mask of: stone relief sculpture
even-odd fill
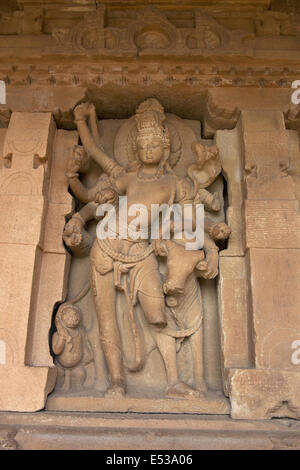
[[[207,391],[203,360],[203,301],[198,278],[213,279],[218,275],[218,241],[229,238],[230,228],[222,221],[215,221],[213,214],[221,209],[220,193],[207,190],[221,172],[221,165],[216,145],[204,146],[199,141],[190,146],[191,157],[188,165],[179,163],[184,150],[176,129],[176,121],[167,122],[163,107],[157,100],[151,98],[140,104],[134,117],[126,121],[115,140],[115,158],[110,157],[105,150],[99,132],[95,107],[90,103],[82,103],[74,109],[75,120],[83,147],[76,145],[70,157],[66,174],[73,194],[82,205],[66,224],[63,234],[64,242],[76,258],[89,257],[90,282],[86,280],[85,293],[90,285],[98,327],[98,347],[102,348],[108,375],[103,398],[119,398],[128,394],[127,373],[138,376],[145,370],[152,350],[158,351],[164,365],[165,372],[163,397],[171,398],[206,399]],[[203,249],[186,250],[184,246],[187,241],[184,234],[181,239],[174,238],[174,226],[171,222],[171,239],[165,240],[162,235],[158,239],[144,238],[137,239],[130,227],[134,217],[128,212],[126,220],[122,218],[119,202],[122,196],[127,196],[127,208],[134,204],[143,204],[151,215],[151,204],[181,205],[188,204],[192,206],[194,219],[196,204],[203,203],[205,208]],[[70,375],[77,367],[77,389],[84,386],[84,365],[92,361],[91,354],[84,360],[83,345],[89,345],[80,322],[80,309],[69,301],[60,307],[55,320],[57,331],[53,337],[53,349],[57,365],[65,370],[64,390],[70,389]],[[102,219],[97,210],[100,204],[110,204],[115,207],[118,214],[114,237],[103,239],[89,233],[88,227],[90,222]],[[98,175],[89,186],[84,186],[78,174],[93,172],[98,166]],[[155,371],[145,373],[145,386],[155,379]],[[181,349],[186,350],[179,365],[178,354]],[[121,140],[123,148],[117,156],[116,150]],[[120,239],[126,225],[127,237]],[[187,375],[181,368],[190,370]],[[127,137],[120,139],[123,131]]]
[[[244,38],[248,37],[249,33],[241,31],[232,31],[223,26],[211,16],[199,9],[195,11],[195,27],[177,28],[162,11],[152,6],[148,6],[137,12],[135,18],[125,17],[119,27],[105,26],[105,7],[98,5],[97,11],[87,13],[79,23],[70,28],[53,25],[51,33],[53,40],[50,45],[45,46],[47,51],[63,52],[66,46],[71,47],[73,53],[95,53],[107,55],[125,53],[131,55],[175,54],[181,56],[187,53],[194,54],[198,52],[214,54],[218,52],[223,53],[227,51],[234,54],[245,51]]]
[[[53,334],[52,343],[53,352],[56,356],[56,363],[58,370],[58,374],[59,378],[62,382],[62,389],[68,391],[72,386],[76,389],[82,389],[86,376],[85,365],[92,361],[92,352],[85,332],[81,324],[82,311],[77,306],[66,302],[59,309],[56,315],[55,322],[57,331]]]

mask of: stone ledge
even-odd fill
[[[300,423],[290,419],[278,419],[271,421],[234,421],[228,417],[214,416],[198,416],[169,414],[97,413],[56,413],[52,412],[24,413],[1,413],[0,414],[0,449],[49,450],[59,449],[72,450],[96,449],[101,450],[124,450],[128,449],[145,450],[188,450],[215,450],[264,449],[274,450],[279,449],[300,449]]]
[[[204,398],[174,399],[176,398],[146,398],[130,396],[126,396],[121,399],[90,395],[88,393],[78,394],[65,394],[53,393],[48,398],[46,408],[49,411],[76,411],[83,412],[87,410],[91,412],[96,412],[100,410],[104,412],[126,412],[149,413],[176,413],[199,414],[205,414],[230,415],[230,407],[229,400],[222,395],[211,392]]]

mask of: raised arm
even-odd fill
[[[101,140],[100,138],[98,126],[97,121],[97,117],[95,107],[93,104],[90,104],[89,106],[90,112],[90,116],[89,114],[90,120],[90,126],[93,138],[98,147],[101,148],[102,146]]]
[[[71,188],[73,193],[81,202],[86,203],[87,203],[93,200],[96,193],[97,187],[97,185],[89,189],[85,187],[79,179],[78,176],[68,176],[67,174],[68,178],[69,185]]]
[[[124,169],[119,165],[111,158],[105,154],[105,152],[97,145],[92,136],[88,127],[87,123],[87,119],[90,115],[91,111],[89,103],[82,103],[76,107],[74,111],[75,121],[82,142],[88,154],[100,165],[104,172],[110,176],[116,177],[119,174],[124,172]]]
[[[99,189],[98,190],[99,183],[96,183],[92,188],[86,188],[80,180],[79,177],[79,173],[86,173],[89,168],[89,158],[86,153],[83,147],[78,145],[75,145],[71,154],[68,160],[66,170],[66,176],[73,193],[81,202],[86,203],[93,201],[95,197]]]
[[[88,232],[84,228],[85,224],[96,217],[96,212],[98,204],[93,201],[87,204],[78,212],[74,214],[70,220],[66,225],[63,232],[63,239],[66,244],[71,250],[74,255],[80,256],[84,256],[88,254],[90,248],[92,243],[92,239]]]
[[[62,336],[57,332],[55,332],[53,336],[52,343],[52,348],[55,355],[59,355],[63,352],[65,345],[65,338]]]

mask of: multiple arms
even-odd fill
[[[75,108],[74,112],[75,120],[81,140],[86,150],[91,157],[100,165],[104,172],[110,176],[116,176],[124,171],[122,167],[116,163],[113,159],[106,155],[104,151],[98,146],[93,137],[95,136],[100,145],[101,145],[99,140],[98,131],[96,128],[97,125],[94,113],[95,113],[94,108],[90,104],[86,103],[82,103]],[[86,121],[91,116],[91,124],[93,135],[92,137],[90,132]]]
[[[90,220],[94,219],[96,216],[96,211],[98,206],[99,205],[92,201],[87,204],[78,212],[74,214],[70,220],[65,226],[63,234],[63,239],[66,244],[71,250],[73,254],[82,256],[87,255],[92,242],[90,235],[84,229],[84,225]]]
[[[123,168],[115,162],[112,158],[108,157],[102,149],[102,147],[98,129],[96,113],[94,106],[88,103],[84,103],[76,107],[74,114],[80,136],[83,143],[84,147],[76,145],[73,150],[73,154],[68,161],[66,175],[73,193],[81,202],[86,203],[93,201],[100,190],[112,184],[111,178],[121,194],[126,187],[127,176]],[[101,166],[104,172],[97,184],[91,188],[86,188],[79,179],[78,173],[85,173],[89,166],[89,161],[88,153]],[[86,122],[87,117],[90,117],[91,134]]]

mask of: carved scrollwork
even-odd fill
[[[187,37],[186,42],[187,47],[191,49],[215,49],[221,46],[221,40],[218,34],[211,29],[211,28],[207,26],[202,28],[197,31],[192,33]]]
[[[84,20],[74,27],[70,32],[70,40],[73,46],[73,48],[84,51],[94,51],[103,48],[104,44],[104,29],[103,16],[104,12],[103,9],[98,9],[96,13],[90,14],[86,14]]]
[[[196,11],[196,28],[178,28],[171,23],[165,14],[153,7],[147,7],[138,12],[134,19],[129,19],[126,27],[104,27],[104,10],[98,8],[96,12],[86,14],[83,20],[81,21],[69,31],[59,28],[53,28],[52,34],[62,52],[66,45],[71,46],[73,52],[88,52],[117,55],[124,53],[131,55],[154,55],[163,54],[182,55],[186,53],[201,51],[226,52],[237,53],[246,49],[243,43],[244,33],[237,31],[231,31],[222,26],[209,15],[203,14],[201,10]]]

